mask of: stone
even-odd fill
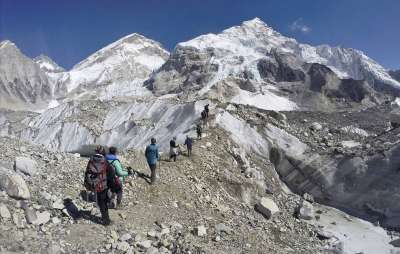
[[[15,159],[14,166],[16,171],[21,172],[27,175],[31,176],[36,174],[37,172],[37,162],[34,160],[30,158],[26,157],[16,157]]]
[[[308,220],[312,220],[314,217],[314,210],[313,206],[310,202],[303,200],[298,208],[298,212],[297,215],[299,219]]]
[[[131,239],[132,239],[132,235],[128,233],[126,233],[121,236],[119,238],[120,241],[127,241]]]
[[[60,219],[57,217],[53,217],[52,220],[53,225],[54,224],[58,224],[61,223],[61,219]]]
[[[6,191],[9,196],[14,198],[21,199],[30,199],[30,192],[27,185],[25,181],[22,177],[21,175],[14,173],[12,174],[8,174],[0,175],[0,187],[1,189]]]
[[[317,236],[320,240],[326,240],[330,239],[334,237],[335,236],[331,233],[322,229],[318,229],[316,232]]]
[[[218,223],[215,227],[215,231],[219,234],[223,233],[230,234],[232,233],[232,229],[228,226],[224,225],[226,224],[221,223],[219,225]]]
[[[137,245],[139,248],[148,249],[152,246],[152,241],[150,240],[146,240],[142,241],[138,243],[137,244]]]
[[[211,142],[207,142],[206,145],[207,149],[208,148],[212,147],[212,143]]]
[[[13,222],[16,226],[18,228],[24,228],[25,226],[23,222],[23,221],[19,215],[19,214],[14,213],[12,216]]]
[[[0,205],[0,217],[3,219],[7,220],[11,218],[11,214],[6,205],[2,203]]]
[[[158,249],[154,247],[149,247],[151,248],[147,249],[146,254],[158,254],[159,253]]]
[[[26,208],[28,209],[25,209],[25,215],[26,221],[30,224],[34,224],[34,223],[37,219],[36,211],[30,208]]]
[[[51,215],[50,213],[46,211],[42,212],[38,212],[30,208],[26,208],[28,209],[25,209],[25,217],[27,221],[29,224],[38,225],[43,225],[50,221]]]
[[[163,228],[160,233],[161,235],[170,234],[170,229],[168,228]]]
[[[317,122],[313,122],[310,127],[310,129],[314,131],[318,131],[322,129],[323,128],[321,124]]]
[[[203,225],[202,225],[195,227],[194,232],[194,234],[197,236],[203,236],[207,235],[207,230],[205,226]]]
[[[362,145],[361,144],[361,143],[351,140],[346,140],[348,141],[343,141],[341,142],[341,146],[344,148],[354,148]]]
[[[126,252],[130,247],[129,243],[125,242],[127,241],[121,241],[123,242],[118,242],[116,248],[117,249],[121,251],[122,251]]]
[[[64,209],[65,206],[64,205],[63,201],[61,199],[57,199],[52,205],[52,208],[55,209],[61,210]]]
[[[307,193],[304,193],[303,195],[303,199],[311,203],[314,203],[314,198],[311,194]]]
[[[256,205],[256,210],[268,219],[272,218],[274,215],[280,212],[279,208],[273,200],[269,198],[265,197],[263,197]]]

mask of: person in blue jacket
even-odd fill
[[[154,184],[156,180],[156,173],[157,161],[159,160],[159,156],[158,147],[156,143],[156,139],[155,138],[151,138],[151,144],[147,146],[145,152],[145,156],[147,160],[149,167],[151,171],[151,184]]]

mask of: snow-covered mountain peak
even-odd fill
[[[73,67],[73,69],[83,69],[95,63],[100,62],[104,62],[108,58],[117,55],[124,56],[124,54],[147,55],[151,56],[155,54],[165,56],[167,57],[169,54],[166,50],[162,48],[161,44],[136,33],[133,33],[122,38],[114,42],[99,50],[90,56]],[[143,64],[151,68],[158,68],[153,66],[155,65],[158,66],[160,61],[155,62],[154,65],[148,61],[143,61],[142,65]],[[144,60],[143,58],[138,60]]]
[[[38,65],[39,63],[40,68],[46,72],[64,72],[65,70],[56,63],[49,57],[45,55],[42,54],[37,57],[33,59]]]
[[[0,42],[0,50],[14,51],[19,52],[20,52],[19,48],[16,45],[16,44],[11,41],[7,40],[5,40]]]
[[[169,58],[169,52],[162,48],[161,44],[136,33],[126,36],[104,47],[76,65],[73,68],[68,74],[63,77],[63,83],[66,85],[67,93],[79,87],[87,94],[87,92],[93,93],[93,88],[100,88],[101,86],[102,91],[97,93],[95,97],[105,97],[110,98],[116,96],[142,95],[150,92],[142,87],[142,83],[148,78],[151,73],[159,68]]]

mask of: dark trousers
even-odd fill
[[[103,222],[106,221],[110,221],[108,210],[108,190],[105,190],[101,192],[97,192],[97,203],[99,207],[101,214]]]
[[[151,180],[151,184],[153,184],[156,180],[156,169],[157,165],[155,164],[149,164],[149,165],[151,172],[151,178],[150,176]]]
[[[188,156],[190,157],[192,153],[192,147],[187,147]]]
[[[116,196],[117,202],[117,206],[119,206],[122,202],[123,193],[123,189],[121,185],[121,188],[116,192],[112,192],[111,199],[111,203],[115,205],[114,200],[115,200],[115,196]]]
[[[177,158],[177,155],[175,154],[171,154],[170,156],[170,160],[173,159],[174,161],[175,162]]]

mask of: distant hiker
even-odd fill
[[[151,184],[154,184],[156,179],[156,173],[157,161],[159,160],[159,156],[158,147],[156,144],[156,140],[155,138],[151,138],[151,144],[146,147],[145,154],[149,167],[151,171]]]
[[[174,138],[170,141],[170,158],[169,158],[171,162],[171,159],[173,159],[175,163],[177,156],[179,152],[179,147],[176,143],[176,137],[172,137]]]
[[[209,104],[208,104],[204,106],[204,109],[206,116],[207,119],[209,116]]]
[[[96,192],[97,200],[98,205],[100,210],[102,219],[101,222],[104,225],[110,225],[111,222],[108,211],[108,183],[114,181],[115,175],[114,169],[110,165],[105,158],[105,150],[103,146],[98,146],[95,151],[97,153],[91,157],[87,165],[84,182],[85,186],[88,191]]]
[[[117,157],[117,148],[115,147],[110,147],[109,150],[109,154],[107,154],[106,159],[111,166],[115,169],[115,173],[118,178],[119,181],[115,181],[111,183],[110,184],[110,188],[112,193],[111,200],[111,204],[116,208],[120,208],[122,200],[123,192],[123,183],[125,179],[125,177],[132,174],[132,172],[130,168],[124,169],[121,164],[120,160]],[[116,194],[117,198],[117,201],[116,206],[114,202],[115,196]]]
[[[207,119],[208,121],[207,117],[207,113],[206,110],[203,110],[201,113],[201,119],[204,127],[208,126],[207,125]]]
[[[197,124],[196,126],[197,138],[200,139],[202,138],[202,128],[200,124]]]
[[[186,136],[186,139],[184,144],[186,145],[187,149],[188,156],[190,157],[192,153],[192,149],[193,139],[188,136]]]

